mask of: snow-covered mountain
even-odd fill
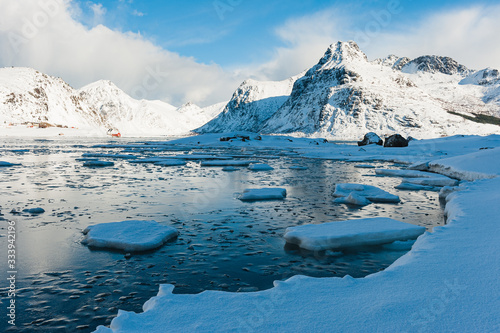
[[[74,127],[98,129],[109,126],[106,121],[100,114],[96,113],[94,108],[82,101],[72,88],[61,79],[49,76],[29,68],[0,68],[0,124],[17,123],[38,123],[43,122]]]
[[[423,138],[457,134],[475,134],[500,133],[500,126],[475,123],[457,114],[473,117],[477,114],[500,116],[500,83],[498,71],[491,69],[472,71],[449,57],[423,56],[413,60],[393,55],[370,62],[355,42],[339,42],[331,45],[317,64],[301,76],[278,82],[268,82],[246,81],[235,93],[221,115],[196,131],[204,133],[232,130],[249,130],[267,133],[294,133],[300,135],[321,136],[339,139],[359,139],[367,132],[374,131],[381,135],[397,133]],[[271,104],[274,99],[279,102]]]
[[[0,73],[0,124],[14,124],[46,122],[53,125],[73,127],[84,129],[91,133],[104,135],[108,129],[115,129],[123,135],[130,136],[184,135],[201,126],[221,112],[225,104],[218,104],[203,109],[190,103],[178,108],[161,101],[135,100],[109,81],[97,81],[76,91],[61,79],[52,77],[29,68],[1,68]]]
[[[238,88],[229,102],[215,119],[199,129],[200,132],[224,132],[237,130],[254,131],[258,131],[262,126],[288,98],[295,82],[300,76],[296,76],[286,80],[277,82],[271,81],[258,81],[249,79],[243,82]]]

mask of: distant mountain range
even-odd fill
[[[227,103],[222,103],[203,109],[193,104],[188,103],[178,108],[161,101],[135,100],[109,81],[99,81],[88,85],[78,90],[74,89],[61,79],[50,76],[29,68],[1,68],[0,73],[0,124],[47,123],[54,126],[66,126],[91,130],[95,133],[105,134],[111,128],[123,135],[130,136],[185,135],[215,117]]]
[[[188,103],[178,108],[161,101],[135,100],[109,81],[99,81],[76,90],[59,78],[52,77],[29,68],[0,68],[0,125],[44,122],[54,125],[92,129],[103,134],[109,129],[114,129],[128,136],[184,135],[194,131],[198,133],[241,131],[323,137],[346,140],[358,140],[367,132],[373,131],[382,136],[397,133],[418,138],[425,138],[459,134],[479,134],[500,133],[500,109],[500,73],[495,69],[471,70],[448,57],[424,56],[412,59],[392,55],[370,62],[355,42],[340,42],[331,45],[316,65],[300,74],[285,80],[262,82],[248,79],[240,85],[229,102],[204,108]]]
[[[408,58],[391,55],[386,58],[369,61],[355,42],[339,42],[331,45],[317,64],[301,75],[279,82],[245,81],[237,90],[220,115],[196,131],[200,133],[246,130],[265,133],[285,133],[350,140],[362,138],[363,134],[373,131],[381,135],[399,133],[420,138],[436,137],[457,134],[477,134],[500,133],[500,126],[479,124],[483,122],[500,122],[500,98],[500,76],[498,70],[488,68],[480,71],[470,70],[449,57],[423,56],[412,60]]]

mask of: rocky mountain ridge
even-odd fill
[[[369,60],[355,42],[339,42],[330,46],[317,64],[300,76],[283,81],[288,84],[293,80],[293,86],[289,95],[284,95],[286,84],[282,86],[279,102],[272,107],[267,102],[274,98],[269,93],[265,96],[249,95],[246,91],[257,91],[271,85],[280,85],[280,82],[252,82],[246,85],[244,90],[237,90],[222,113],[197,131],[201,133],[222,132],[229,128],[233,130],[249,130],[245,124],[252,123],[251,130],[266,133],[285,133],[298,135],[319,136],[345,140],[361,139],[365,133],[373,131],[385,135],[400,133],[418,138],[424,138],[460,134],[476,134],[499,133],[500,127],[493,125],[485,125],[469,120],[477,114],[500,117],[500,83],[497,70],[489,69],[478,71],[470,70],[449,57],[423,56],[413,59],[391,55],[383,59]],[[259,114],[266,114],[259,126],[256,120]],[[238,119],[239,123],[231,121],[229,127],[225,127],[228,119]],[[252,115],[245,111],[251,105]]]

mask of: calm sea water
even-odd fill
[[[79,139],[39,140],[4,139],[0,147],[0,160],[19,161],[23,166],[0,168],[0,246],[2,257],[0,279],[6,282],[7,222],[15,220],[17,232],[17,315],[15,328],[8,325],[6,317],[0,319],[0,330],[25,332],[92,331],[99,325],[108,325],[119,309],[140,312],[144,302],[157,293],[159,284],[175,284],[174,293],[197,293],[207,290],[222,290],[236,292],[270,289],[274,280],[282,280],[298,274],[319,277],[346,276],[361,277],[384,269],[406,252],[373,247],[341,252],[307,252],[285,244],[282,236],[287,227],[308,223],[319,223],[365,217],[385,216],[430,228],[445,223],[436,192],[399,191],[393,188],[401,181],[397,178],[375,177],[372,170],[355,168],[353,163],[303,159],[291,149],[206,149],[172,146],[142,146],[142,142]],[[83,229],[92,224],[127,220],[128,219],[154,220],[179,229],[179,237],[155,251],[129,256],[122,252],[91,250],[80,243]],[[197,161],[178,167],[162,167],[149,164],[132,164],[125,160],[114,159],[115,167],[94,169],[83,167],[83,162],[77,161],[83,153],[126,153],[144,156],[186,153],[197,153],[227,155],[248,155],[246,159],[257,160],[270,164],[275,170],[267,172],[253,172],[243,168],[234,172],[225,172],[219,167],[201,167]],[[373,204],[360,209],[332,203],[335,183],[351,182],[375,185],[400,196],[403,201],[398,204]],[[288,194],[287,200],[246,203],[235,199],[244,189],[267,186],[286,187]],[[129,148],[94,148],[99,143],[129,143]],[[35,217],[23,212],[24,208],[42,207],[46,212]],[[8,300],[6,284],[2,283],[0,293],[4,308]],[[291,170],[291,165],[306,166],[308,170]],[[398,167],[387,163],[372,163],[379,167]]]

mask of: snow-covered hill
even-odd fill
[[[103,129],[109,126],[104,118],[96,112],[94,108],[82,101],[72,88],[61,79],[49,76],[29,68],[0,68],[0,125],[14,123],[38,123],[45,122],[57,125],[82,128],[93,130],[96,134],[103,133]]]
[[[393,55],[370,62],[355,42],[339,42],[330,46],[318,63],[301,76],[280,82],[268,82],[246,81],[235,93],[221,115],[196,131],[201,132],[221,132],[231,130],[249,130],[267,133],[294,133],[298,135],[320,136],[339,139],[360,139],[366,132],[373,131],[381,135],[398,133],[419,138],[426,138],[457,134],[475,134],[500,133],[500,126],[480,124],[466,119],[456,113],[474,117],[474,113],[500,116],[500,82],[498,71],[491,69],[473,71],[447,57],[423,56],[413,60]],[[269,86],[280,86],[279,93],[273,93]],[[285,82],[293,85],[288,97]],[[274,100],[280,101],[273,104],[267,103]]]
[[[201,126],[221,112],[225,104],[218,104],[203,109],[190,103],[178,108],[161,101],[135,100],[109,81],[99,81],[88,85],[78,90],[73,89],[61,79],[52,77],[29,68],[1,68],[0,73],[0,126],[11,124],[39,123],[44,122],[56,126],[76,127],[83,130],[90,135],[105,135],[108,129],[115,129],[125,136],[184,135]]]

